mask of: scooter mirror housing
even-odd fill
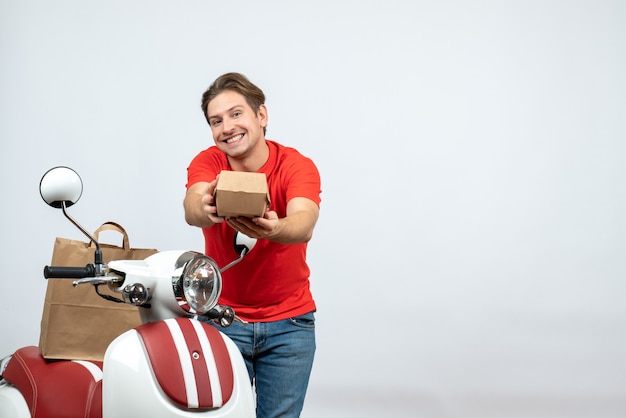
[[[235,234],[233,243],[234,249],[239,255],[239,258],[230,263],[219,270],[224,272],[241,261],[245,256],[247,254],[252,250],[258,240],[248,236],[238,231]]]
[[[241,255],[242,253],[246,254],[252,250],[258,240],[248,236],[238,231],[237,231],[234,238],[234,248],[237,253]]]
[[[43,176],[40,182],[40,193],[44,201],[49,205],[55,208],[62,208],[64,202],[66,207],[72,206],[80,199],[83,189],[83,184],[81,178],[75,171],[68,167],[58,166],[47,171]]]
[[[57,166],[47,171],[42,177],[40,184],[40,193],[44,201],[49,205],[53,207],[62,209],[64,215],[70,221],[87,237],[95,244],[96,248],[94,260],[96,275],[102,275],[102,270],[103,262],[99,244],[96,239],[69,215],[66,209],[76,203],[80,198],[82,194],[83,186],[82,180],[76,171],[68,167],[62,166]],[[55,273],[51,272],[46,266],[47,272],[45,278],[54,278]]]

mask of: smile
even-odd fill
[[[244,135],[245,134],[240,134],[233,137],[229,138],[224,141],[225,142],[228,144],[231,144],[240,140]]]

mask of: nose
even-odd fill
[[[234,125],[231,120],[230,118],[224,118],[222,122],[222,125],[223,131],[227,133],[232,131],[234,127]]]

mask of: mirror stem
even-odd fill
[[[67,219],[71,221],[77,228],[95,244],[97,252],[101,254],[99,244],[93,236],[89,233],[79,224],[69,215],[66,209],[66,203],[64,200],[61,205],[63,213]]]
[[[65,201],[61,201],[61,206],[63,213],[68,220],[72,222],[77,228],[95,244],[96,248],[94,256],[94,264],[96,271],[96,276],[101,275],[103,270],[103,256],[101,251],[100,246],[96,239],[79,224],[68,214]]]
[[[248,252],[248,249],[244,247],[238,259],[237,259],[233,261],[227,265],[220,269],[221,274],[222,273],[240,262],[243,258]]]

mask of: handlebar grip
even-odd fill
[[[64,278],[71,279],[77,279],[89,277],[93,277],[95,274],[95,267],[93,264],[89,264],[84,267],[74,267],[52,266],[44,266],[44,277],[47,279],[53,278],[54,279]]]
[[[202,314],[202,316],[204,316],[211,320],[219,318],[220,314],[220,312],[218,309],[214,308],[212,308],[212,309]]]

